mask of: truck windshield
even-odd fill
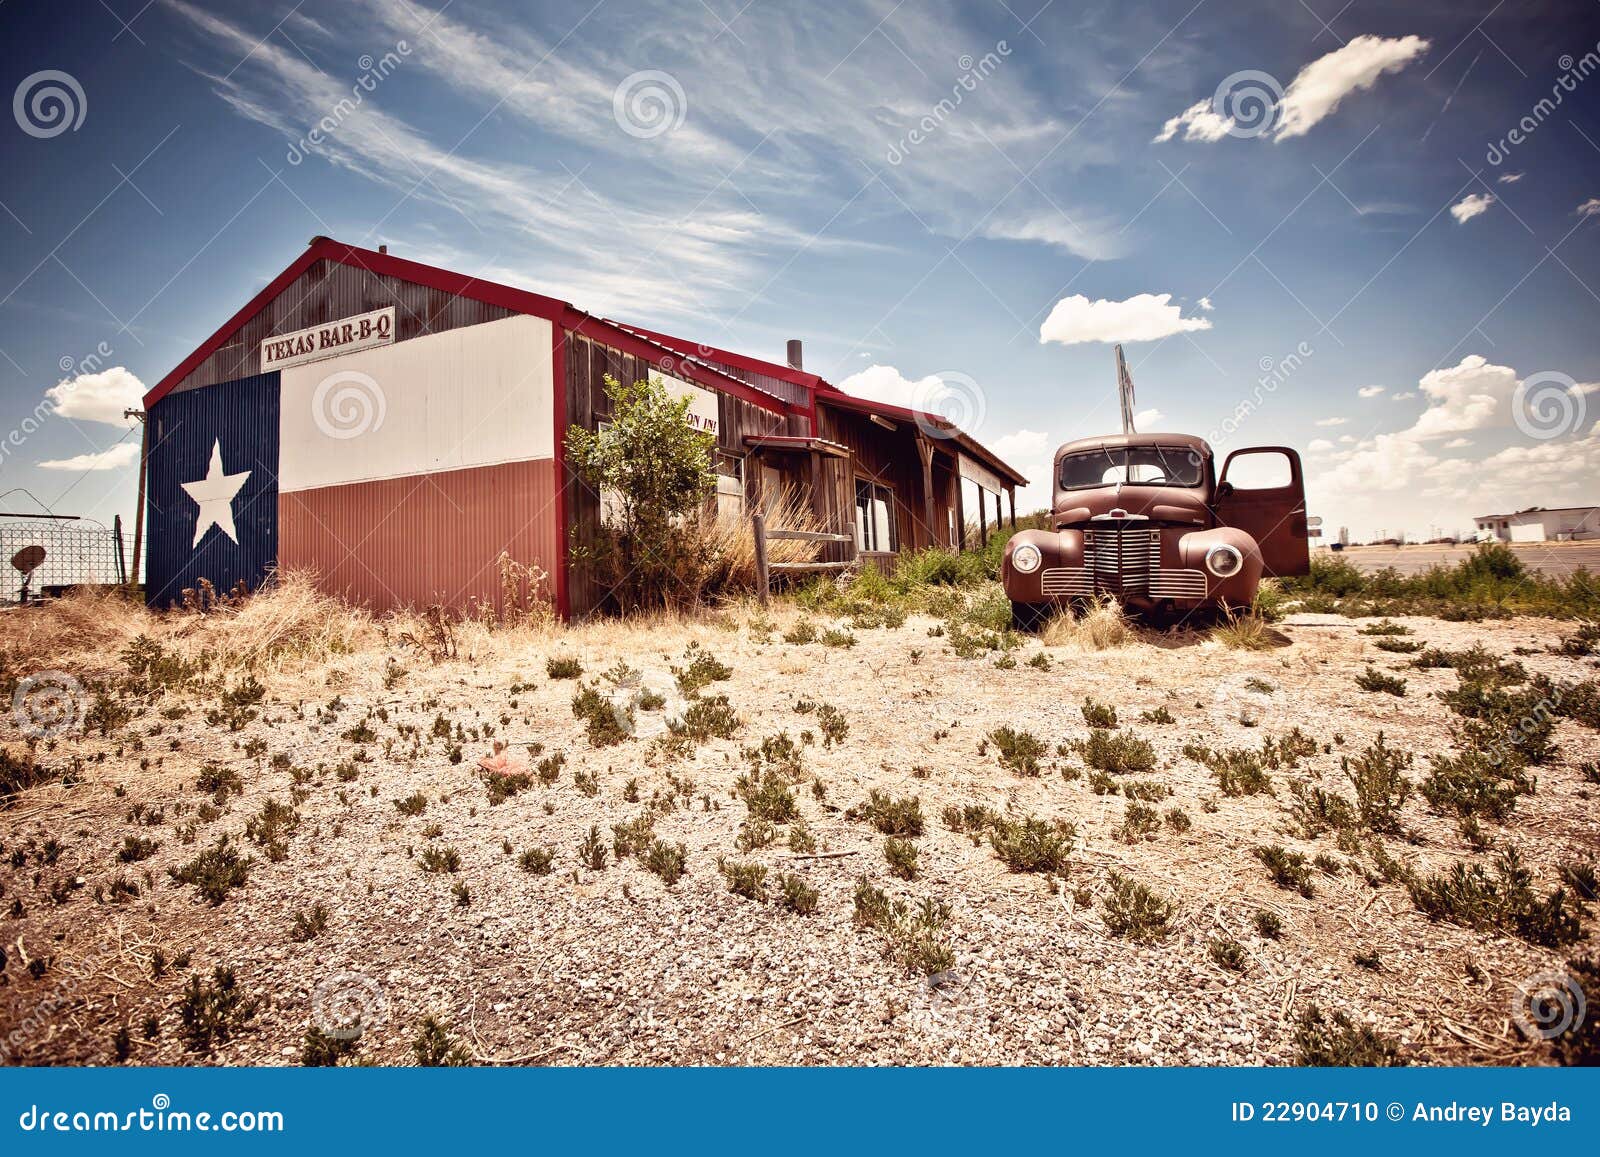
[[[1152,445],[1106,448],[1067,455],[1060,461],[1059,482],[1062,489],[1081,489],[1121,483],[1185,487],[1198,487],[1203,481],[1203,457],[1194,450],[1186,447]]]

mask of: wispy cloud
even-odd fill
[[[1458,224],[1463,224],[1485,213],[1497,200],[1493,195],[1486,193],[1474,193],[1466,196],[1460,201],[1452,205],[1449,210],[1452,217]]]

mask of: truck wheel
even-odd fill
[[[1011,606],[1012,629],[1019,632],[1028,633],[1036,632],[1042,624],[1049,610],[1049,604],[1031,604],[1012,601]]]

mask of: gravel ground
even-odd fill
[[[1312,1001],[1398,1037],[1411,1063],[1539,1063],[1543,1046],[1523,1042],[1511,1020],[1518,983],[1594,946],[1559,952],[1422,918],[1399,885],[1372,886],[1356,872],[1319,876],[1314,900],[1275,887],[1251,851],[1262,843],[1333,853],[1287,833],[1287,782],[1299,778],[1349,792],[1338,761],[1377,737],[1417,755],[1413,778],[1450,745],[1450,715],[1431,694],[1456,684],[1452,670],[1406,671],[1406,697],[1361,692],[1352,679],[1367,666],[1402,668],[1349,618],[1298,614],[1279,626],[1279,646],[1261,652],[1231,651],[1196,634],[1146,634],[1116,650],[1050,649],[1050,670],[1026,665],[1043,644],[1027,641],[1013,670],[959,657],[915,615],[900,629],[859,630],[853,649],[757,641],[741,617],[645,630],[605,623],[434,665],[411,648],[377,649],[266,675],[261,716],[236,733],[204,722],[209,701],[165,699],[141,708],[122,732],[62,739],[36,756],[50,766],[83,759],[80,784],[34,788],[0,814],[0,931],[8,956],[0,993],[0,1038],[12,1063],[115,1063],[114,1032],[131,1025],[130,1063],[298,1064],[307,1026],[354,1001],[369,1026],[353,1055],[376,1063],[410,1063],[418,1021],[432,1014],[481,1062],[555,1064],[1294,1064],[1294,1021]],[[842,743],[805,748],[806,771],[827,786],[822,800],[801,784],[800,813],[828,858],[794,859],[782,840],[747,857],[804,876],[821,896],[809,917],[729,893],[715,863],[734,849],[747,808],[733,793],[744,743],[818,727],[798,697],[836,704],[850,725]],[[676,759],[649,742],[663,713],[641,713],[640,735],[615,747],[592,749],[569,705],[576,683],[546,677],[548,655],[575,655],[592,676],[623,658],[663,691],[694,640],[734,669],[704,694],[726,693],[743,721],[739,734]],[[1036,779],[1008,772],[979,743],[997,725],[1028,728],[1051,745],[1088,735],[1079,704],[1092,693],[1157,748],[1157,778],[1193,824],[1131,845],[1115,837],[1127,802],[1060,773],[1080,760],[1052,754]],[[1600,757],[1600,734],[1560,721],[1560,754],[1495,838],[1518,849],[1546,888],[1558,863],[1600,850],[1600,818],[1577,765]],[[940,822],[945,806],[971,802],[1072,822],[1078,833],[1065,879],[1008,872],[992,851]],[[947,902],[954,967],[930,981],[886,956],[882,936],[852,923],[852,893],[863,874],[894,896]],[[643,800],[676,793],[667,776],[694,781],[690,805],[660,815],[655,834],[687,846],[689,873],[671,888],[630,859],[595,872],[578,861],[579,840],[644,810],[623,797],[632,778]],[[1221,797],[1209,771],[1180,754],[1186,742],[1250,747],[1295,725],[1331,749],[1275,776],[1276,796]],[[260,1006],[249,1027],[206,1056],[184,1049],[177,1006],[187,975],[227,964]],[[1559,679],[1594,677],[1588,662],[1545,653],[1564,625],[1527,619],[1470,625],[1402,619],[1422,642],[1452,649],[1479,643]],[[914,882],[890,875],[879,833],[846,813],[873,789],[920,797],[927,823]],[[1111,936],[1100,915],[1112,868],[1177,901],[1170,936],[1150,945]],[[566,754],[560,779],[491,805],[475,765],[500,740]],[[214,908],[166,875],[225,831],[255,858],[247,882]],[[1482,855],[1414,795],[1389,853],[1422,869]],[[293,781],[275,754],[310,772],[286,859],[273,863],[244,831],[268,797],[290,803]],[[207,823],[195,777],[208,762],[238,770],[244,787]],[[1247,950],[1242,975],[1213,964],[1207,944],[1226,934]],[[427,845],[457,849],[459,872],[424,874],[416,859]],[[292,917],[320,902],[327,928],[305,943],[291,937]],[[437,716],[467,731],[459,763],[429,733]],[[144,863],[121,864],[116,852],[132,833],[161,841]],[[538,844],[555,849],[550,875],[521,871],[519,853]],[[1262,939],[1251,925],[1259,908],[1282,917],[1282,939]],[[122,904],[94,896],[121,875],[142,892]],[[154,979],[149,960],[156,949],[191,962]],[[429,799],[422,816],[402,816],[392,802],[419,790]],[[377,740],[360,745],[341,736],[370,713]],[[1140,712],[1163,707],[1174,724],[1139,723]],[[129,820],[136,805],[163,815],[154,826]],[[574,771],[594,774],[598,795],[575,787]],[[62,846],[55,863],[40,863],[50,837]],[[348,781],[334,770],[365,750]],[[385,678],[388,654],[410,671]],[[21,750],[9,717],[0,738]],[[1376,951],[1377,972],[1352,961]]]

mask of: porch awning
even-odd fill
[[[804,453],[814,453],[837,458],[847,458],[850,454],[849,448],[842,444],[818,437],[787,435],[745,435],[744,442],[746,447],[752,449],[766,449]]]

